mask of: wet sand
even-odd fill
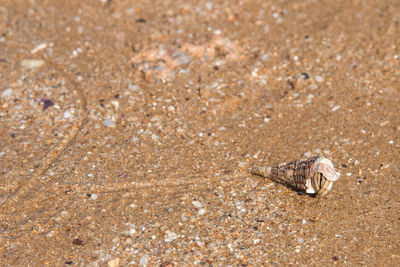
[[[1,266],[260,266],[303,265],[400,266],[400,152],[400,4],[396,1],[184,1],[19,1],[1,0],[0,6],[0,253]],[[267,165],[320,154],[331,159],[341,176],[326,197],[313,198],[249,173],[248,166]]]

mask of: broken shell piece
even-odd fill
[[[27,69],[33,69],[41,67],[44,63],[44,60],[27,59],[25,59],[20,62],[21,66]]]
[[[335,171],[332,161],[324,157],[316,156],[311,158],[292,161],[270,166],[262,167],[254,167],[250,169],[250,173],[264,177],[285,185],[298,191],[302,191],[308,194],[313,194],[324,195],[330,191],[334,182],[338,180],[340,176],[340,173]]]

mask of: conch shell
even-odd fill
[[[334,182],[338,180],[340,176],[340,173],[335,171],[332,161],[322,156],[316,156],[308,159],[300,159],[286,163],[263,167],[256,167],[250,168],[250,172],[255,175],[270,179],[274,181],[285,185],[297,191],[301,191],[313,195],[324,195],[330,191]]]

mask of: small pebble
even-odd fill
[[[70,111],[65,111],[63,115],[64,118],[67,119],[72,118],[72,115]]]
[[[308,151],[304,153],[304,156],[309,157],[311,157],[311,153],[312,152]]]
[[[106,119],[103,121],[103,125],[109,127],[115,127],[115,122],[110,119]]]
[[[261,56],[261,61],[265,61],[269,60],[269,55],[267,54],[265,54]]]
[[[339,106],[336,106],[332,108],[332,112],[336,111],[336,110],[340,109],[341,106],[337,105]]]
[[[310,78],[308,74],[306,73],[302,73],[301,76],[304,80],[306,80]]]
[[[5,90],[2,92],[2,98],[6,98],[12,95],[13,94],[13,90],[9,88]]]
[[[54,236],[54,231],[50,231],[50,232],[46,234],[46,237],[50,237]]]
[[[21,66],[28,69],[34,69],[40,67],[44,64],[44,60],[25,59],[20,62]]]
[[[222,31],[218,29],[217,28],[214,32],[215,35],[221,35],[222,33]]]
[[[188,55],[178,50],[176,50],[173,55],[173,61],[178,65],[184,65],[190,63],[191,59],[192,58]]]
[[[49,99],[45,98],[42,98],[37,101],[42,104],[42,109],[45,110],[49,107],[55,104]]]
[[[172,105],[171,104],[168,108],[169,111],[174,111],[175,109],[176,108]]]
[[[118,267],[120,262],[120,259],[118,258],[114,258],[116,259],[113,259],[109,261],[108,262],[108,266],[111,267]]]
[[[128,88],[133,91],[137,91],[139,88],[140,90],[139,86],[135,85],[130,85]]]
[[[192,203],[195,207],[200,208],[202,207],[202,204],[198,201],[193,201]]]
[[[198,215],[204,215],[205,214],[205,210],[203,208],[198,211]]]
[[[98,195],[96,194],[91,194],[90,197],[91,199],[96,200],[98,197]]]
[[[318,75],[316,76],[315,77],[315,81],[319,82],[319,83],[324,81],[323,77]]]
[[[146,254],[145,254],[140,258],[139,265],[142,266],[147,266],[149,260],[149,256]]]
[[[177,234],[168,230],[166,232],[166,237],[164,239],[165,242],[171,242],[171,241],[176,239],[178,237]]]

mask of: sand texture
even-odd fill
[[[98,0],[70,1],[0,0],[0,266],[282,266],[295,265],[318,266],[400,266],[400,1],[282,1],[259,0],[185,1],[158,0],[136,1]],[[326,196],[315,198],[247,172],[251,165],[265,166],[319,155],[330,159],[341,176]]]

